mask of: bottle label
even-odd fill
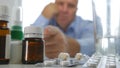
[[[6,45],[5,54],[5,58],[8,59],[10,58],[10,41],[11,41],[10,37],[11,39],[10,35],[6,35],[6,43],[5,47]]]
[[[23,52],[24,55],[23,57],[24,59],[23,63],[25,61],[33,63],[39,62],[43,62],[43,58],[44,54],[43,47],[44,49],[43,42],[39,39],[35,39],[37,40],[32,39],[34,40],[25,40],[24,42],[25,46],[23,46],[23,51],[24,53]]]
[[[26,37],[24,38],[31,38],[29,37],[39,38],[43,38],[43,35],[38,33],[31,33],[27,34],[27,32],[24,36]]]

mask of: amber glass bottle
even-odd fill
[[[27,26],[29,27],[25,27],[24,32],[23,48],[22,51],[22,63],[25,64],[29,64],[42,63],[44,59],[44,43],[42,37],[42,32],[41,28],[33,26]]]
[[[10,31],[8,27],[7,28],[8,20],[8,14],[7,16],[8,8],[5,6],[0,6],[0,64],[8,64],[9,63],[10,53]]]

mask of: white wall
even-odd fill
[[[34,22],[38,16],[39,16],[45,5],[46,5],[51,2],[54,2],[54,0],[23,0],[23,5],[22,3],[23,7],[23,27],[27,26]],[[91,5],[91,0],[79,0],[78,9],[77,15],[80,15],[81,16],[85,19],[90,19],[91,21],[92,17],[92,12],[91,8],[92,10]]]

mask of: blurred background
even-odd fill
[[[56,0],[24,0],[22,1],[23,13],[23,27],[27,26],[33,23],[41,13],[44,7],[51,2],[54,2]],[[83,20],[84,19],[92,20],[92,7],[91,0],[79,0],[78,8],[77,15],[82,16]]]

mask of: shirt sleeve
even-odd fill
[[[33,24],[30,25],[35,26],[43,27],[44,28],[47,24],[48,26],[49,20],[42,15],[40,15]]]
[[[94,25],[92,21],[91,22],[89,21],[88,20],[86,25],[82,30],[81,38],[77,39],[77,40],[80,45],[80,52],[87,55],[92,56],[95,52],[95,43],[94,30]],[[102,35],[102,28],[99,22],[97,25],[97,31],[100,31],[96,33],[100,34],[98,35]]]
[[[94,39],[90,38],[85,38],[83,39],[77,39],[77,40],[80,45],[80,52],[83,54],[85,54],[89,56],[93,56],[91,55],[95,52]]]
[[[94,37],[94,25],[92,21],[85,21],[82,23],[87,23],[81,26],[82,28],[81,29],[81,33],[79,35],[82,37],[78,38],[77,39],[77,40],[80,45],[80,52],[83,54],[85,54],[89,56],[93,56],[91,55],[94,54],[95,50],[95,46]]]

